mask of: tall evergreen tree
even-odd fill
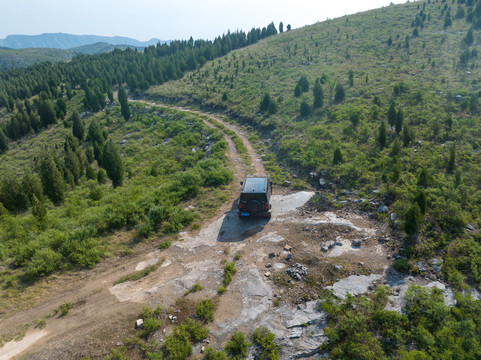
[[[51,124],[55,124],[57,122],[56,117],[56,113],[53,104],[48,100],[42,100],[44,101],[40,101],[38,108],[38,113],[40,117],[41,126],[46,127]]]
[[[314,109],[319,108],[321,108],[323,105],[323,98],[324,96],[322,86],[321,86],[319,81],[317,79],[316,81],[313,90],[313,98],[314,96],[313,107]]]
[[[8,138],[3,131],[1,127],[0,129],[0,154],[1,154],[5,153],[8,149],[8,146],[9,142]]]
[[[395,130],[398,135],[401,131],[403,126],[404,116],[402,109],[399,109],[396,114]]]
[[[284,29],[284,26],[282,20],[279,24],[279,33],[283,33]]]
[[[335,150],[333,156],[333,165],[336,165],[342,163],[343,159],[342,153],[340,147],[338,146]]]
[[[396,122],[397,112],[395,108],[395,103],[396,102],[392,101],[390,102],[390,106],[387,114],[388,122],[391,127],[395,126]]]
[[[386,129],[385,124],[383,119],[379,128],[378,143],[381,150],[382,150],[385,148],[386,144]]]
[[[260,103],[259,110],[262,114],[263,113],[267,111],[268,111],[270,103],[272,102],[271,98],[269,94],[270,93],[266,93]]]
[[[85,128],[83,120],[81,119],[79,114],[77,110],[74,110],[74,111],[70,117],[70,121],[72,122],[72,127],[73,135],[81,142],[83,141],[85,133]]]
[[[127,121],[130,117],[131,113],[127,95],[124,88],[120,85],[118,93],[118,97],[121,107],[121,113],[125,120]]]
[[[337,104],[338,103],[342,102],[345,98],[345,90],[341,83],[337,83],[335,90],[334,100]]]
[[[447,164],[447,171],[449,174],[453,174],[455,169],[456,169],[456,144],[457,143],[453,142],[450,148],[449,158]]]
[[[103,149],[102,156],[102,164],[106,171],[108,176],[112,181],[113,186],[116,187],[122,185],[123,178],[124,172],[124,165],[118,148],[110,138],[105,145]]]
[[[0,201],[4,206],[7,209],[12,212],[20,212],[28,210],[28,198],[16,176],[12,173],[8,172],[1,178],[0,191]]]
[[[60,172],[54,160],[53,154],[44,150],[39,167],[39,173],[42,184],[44,190],[44,194],[56,205],[61,204],[64,200],[64,183]]]

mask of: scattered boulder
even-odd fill
[[[296,263],[286,271],[288,275],[292,277],[295,280],[300,281],[306,274],[307,276],[307,268],[304,266],[298,263]]]
[[[377,212],[380,213],[388,213],[389,209],[388,208],[385,204],[381,204],[378,209]]]
[[[362,239],[354,239],[356,240],[352,240],[352,246],[356,247],[360,247],[362,244]]]
[[[135,323],[135,329],[138,329],[143,328],[143,323],[144,323],[143,319],[137,319]]]

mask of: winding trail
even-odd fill
[[[242,174],[242,178],[248,175],[255,175],[264,176],[267,174],[260,158],[247,138],[245,134],[237,125],[233,125],[210,113],[205,113],[198,110],[194,110],[189,108],[167,105],[147,100],[135,100],[129,99],[129,101],[134,102],[143,103],[147,105],[159,107],[163,107],[178,110],[176,111],[186,112],[202,116],[206,116],[213,120],[214,120],[236,133],[242,141],[247,149],[249,160],[250,158],[250,168],[246,174],[241,171],[236,171],[236,174]],[[204,125],[212,127],[214,126],[204,119]],[[230,137],[226,135],[226,140],[233,145]]]
[[[163,263],[155,273],[138,281],[133,285],[129,282],[112,289],[112,285],[116,280],[139,269],[142,263],[156,263],[161,259],[155,244],[139,244],[134,254],[126,257],[111,257],[101,262],[92,270],[87,270],[50,277],[40,286],[42,294],[31,307],[0,320],[0,335],[11,333],[22,324],[32,324],[22,340],[6,342],[0,349],[0,359],[5,360],[29,351],[28,359],[43,359],[79,358],[90,354],[83,351],[90,349],[105,356],[132,331],[131,320],[137,316],[143,306],[158,303],[153,293],[148,296],[144,290],[160,285],[163,293],[169,288],[179,295],[164,301],[163,305],[167,306],[172,305],[185,288],[192,285],[186,278],[189,272],[196,272],[199,264],[198,258],[209,259],[199,265],[210,269],[205,275],[214,282],[213,289],[218,288],[218,283],[222,277],[221,256],[212,252],[210,248],[192,253],[192,249],[184,249],[180,246],[173,246],[162,254],[164,258]],[[239,182],[247,175],[264,175],[265,170],[260,159],[243,133],[236,127],[215,116],[190,109],[168,106],[142,100],[138,101],[150,106],[171,108],[175,110],[208,117],[237,133],[247,149],[250,164],[246,165],[229,136],[225,133],[225,139],[228,143],[227,157],[234,165],[234,176]],[[216,216],[206,222],[206,229],[201,230],[209,232],[209,224],[222,223],[221,217],[231,209],[237,194],[235,191],[231,197],[219,210]],[[67,316],[51,315],[60,305],[67,302],[72,302],[73,308]],[[215,252],[228,252],[229,244],[216,242],[216,233],[211,233],[212,237],[218,248]],[[48,316],[46,328],[40,331],[32,326],[39,320]],[[126,240],[130,235],[124,232],[117,232],[111,237]],[[211,127],[215,126],[204,118],[204,125]],[[184,279],[179,280],[180,274],[184,274]],[[195,236],[184,233],[184,237]],[[216,273],[218,278],[211,277]]]

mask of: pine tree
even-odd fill
[[[334,99],[335,103],[339,103],[343,101],[345,98],[345,90],[341,83],[337,83],[335,90],[335,92]]]
[[[40,117],[41,126],[46,127],[51,124],[55,124],[57,121],[56,117],[56,113],[53,105],[50,101],[46,100],[39,102],[38,111],[38,113]]]
[[[5,153],[8,149],[8,146],[9,142],[8,138],[3,131],[1,127],[0,129],[0,154],[1,154]]]
[[[42,184],[44,190],[44,194],[56,205],[61,204],[64,200],[64,183],[60,172],[55,162],[52,154],[48,152],[44,151],[42,155],[41,160],[39,167],[39,173]]]
[[[321,86],[319,81],[316,81],[316,82],[313,89],[313,97],[314,95],[313,107],[314,109],[319,108],[321,108],[323,105],[323,98],[324,96],[322,86]]]
[[[294,91],[294,96],[297,97],[301,96],[302,92],[301,87],[299,83],[297,83]]]
[[[120,85],[118,93],[118,97],[121,107],[121,113],[125,120],[127,121],[130,117],[131,113],[127,95],[124,88]]]
[[[378,141],[380,149],[382,150],[385,148],[386,144],[386,129],[384,121],[382,121],[380,126],[379,128],[379,132]]]
[[[8,172],[1,178],[0,189],[0,201],[4,206],[7,209],[12,212],[22,212],[27,210],[29,202],[24,190],[21,184],[13,173]]]
[[[425,192],[423,189],[419,189],[416,194],[415,198],[414,199],[414,203],[417,203],[419,206],[421,214],[423,214],[423,216],[426,212],[427,204],[427,200]]]
[[[405,223],[404,227],[405,232],[409,237],[418,233],[422,222],[421,210],[417,202],[410,206],[410,207],[404,214]]]
[[[448,174],[453,174],[455,169],[456,169],[456,144],[457,143],[453,142],[450,148],[449,158],[447,164],[447,170]]]
[[[401,131],[403,126],[404,116],[402,109],[399,109],[396,114],[395,130],[398,135]]]
[[[284,26],[282,20],[279,24],[279,33],[283,33]]]
[[[300,106],[300,112],[301,116],[306,117],[310,115],[311,111],[311,110],[307,102],[305,101],[303,101]]]
[[[108,176],[112,181],[113,186],[116,187],[122,185],[122,183],[124,172],[124,165],[118,148],[111,139],[105,144],[103,149],[102,156],[102,164],[106,171]]]
[[[335,165],[339,164],[343,162],[343,158],[342,153],[340,147],[337,147],[334,152],[333,159],[333,165]]]
[[[390,102],[390,106],[387,114],[388,122],[391,127],[395,126],[396,122],[397,111],[396,111],[395,107],[395,103],[396,102],[392,101]]]
[[[259,110],[262,114],[263,113],[269,110],[269,106],[271,102],[272,101],[270,96],[269,93],[266,93],[260,103]]]
[[[70,121],[72,122],[72,127],[73,135],[81,142],[82,142],[85,134],[85,128],[83,120],[81,119],[79,114],[77,110],[74,110],[74,111],[70,117]]]

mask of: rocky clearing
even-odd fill
[[[392,269],[393,254],[398,251],[398,244],[392,239],[387,226],[371,220],[361,213],[354,210],[322,211],[307,203],[315,191],[294,192],[287,188],[276,188],[272,200],[272,219],[238,219],[235,198],[223,207],[219,215],[210,221],[199,231],[180,234],[177,241],[167,250],[160,252],[155,244],[140,244],[133,255],[106,259],[92,270],[52,277],[42,286],[43,290],[31,307],[0,320],[0,334],[14,333],[20,325],[31,324],[22,340],[6,342],[0,350],[0,360],[15,357],[29,359],[79,359],[83,356],[95,359],[103,359],[113,347],[124,344],[125,338],[135,335],[134,323],[143,306],[155,307],[160,304],[164,310],[162,329],[152,336],[160,342],[173,326],[192,314],[194,302],[207,296],[216,302],[215,321],[209,325],[209,344],[217,348],[222,347],[234,330],[249,333],[259,326],[266,326],[275,333],[277,343],[282,346],[281,359],[318,358],[317,348],[325,339],[323,332],[327,320],[325,314],[317,310],[317,298],[323,291],[332,290],[336,296],[343,297],[348,291],[352,294],[361,294],[372,290],[374,284],[387,284],[393,287],[393,308],[400,310],[402,295],[409,283],[421,283],[425,285],[443,287],[441,283],[425,278],[406,277]],[[239,129],[216,118],[217,121],[236,131],[247,146],[252,166],[246,169],[238,157],[231,140],[228,153],[235,166],[238,182],[247,174],[265,174],[261,161]],[[237,253],[242,257],[235,263],[238,270],[224,294],[218,296],[217,289],[222,285],[224,260],[232,261]],[[139,280],[112,285],[121,277],[155,264],[159,265],[156,271]],[[69,300],[74,305],[67,316],[52,315],[54,310]],[[201,283],[203,290],[184,296],[194,283]],[[48,316],[45,329],[34,328],[35,321]],[[207,344],[199,344],[194,349],[193,358],[199,358],[200,348]],[[447,301],[452,301],[452,292],[446,290]],[[115,234],[122,239],[126,234]]]

